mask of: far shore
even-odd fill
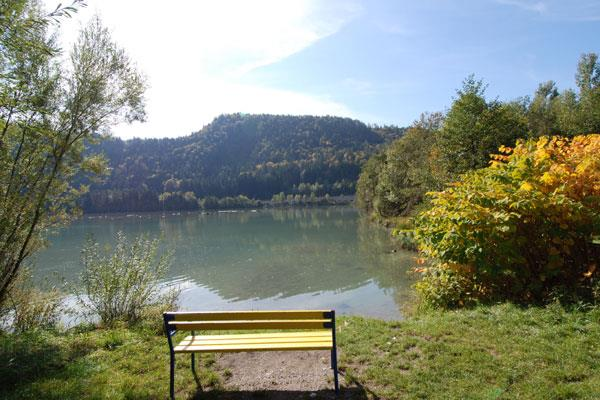
[[[271,209],[290,209],[313,208],[319,208],[341,206],[346,206],[353,207],[355,195],[344,195],[342,196],[332,196],[327,199],[324,197],[318,197],[314,203],[306,203],[293,201],[280,203],[269,200],[259,200],[259,205],[250,207],[240,207],[190,210],[136,211],[124,211],[100,213],[83,213],[82,217],[88,219],[111,217],[122,218],[135,217],[139,217],[147,215],[187,215],[196,214],[207,215],[219,213],[256,212],[260,210]]]

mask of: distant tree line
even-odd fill
[[[88,151],[104,153],[110,168],[110,173],[102,182],[91,182],[89,191],[81,201],[84,212],[108,212],[186,210],[205,208],[216,199],[223,199],[222,204],[245,203],[240,195],[255,200],[270,200],[276,194],[282,192],[293,195],[322,197],[328,194],[332,196],[353,194],[361,165],[383,145],[403,135],[405,129],[392,126],[368,126],[359,121],[346,118],[332,117],[233,114],[220,116],[200,131],[189,136],[172,139],[135,139],[126,141],[116,138],[103,141]]]

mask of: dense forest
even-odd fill
[[[92,182],[89,191],[82,200],[84,212],[111,212],[177,210],[192,210],[217,204],[219,199],[225,199],[228,206],[254,206],[257,200],[276,200],[282,197],[307,198],[353,194],[360,169],[364,162],[383,145],[401,136],[405,129],[391,126],[368,126],[359,121],[346,118],[333,117],[231,114],[219,116],[199,132],[179,138],[121,140],[115,137],[105,140],[89,150],[104,154],[109,164],[109,175],[99,182]]]

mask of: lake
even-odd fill
[[[111,243],[119,230],[129,236],[145,233],[155,236],[162,235],[164,246],[175,252],[166,282],[182,287],[181,309],[198,310],[270,309],[334,309],[340,314],[369,316],[387,319],[401,319],[401,308],[410,298],[412,281],[408,272],[414,264],[415,253],[396,250],[385,229],[366,222],[355,209],[348,207],[321,208],[272,209],[234,212],[150,214],[130,215],[89,215],[50,235],[48,248],[37,254],[34,271],[37,277],[59,277],[77,283],[81,269],[80,252],[87,236],[92,235],[99,243]]]

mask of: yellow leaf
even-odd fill
[[[555,181],[553,176],[548,172],[545,172],[541,178],[540,179],[541,182],[547,185],[552,185],[554,182]]]
[[[534,188],[533,187],[529,182],[524,182],[521,186],[520,188],[521,190],[530,191]]]

